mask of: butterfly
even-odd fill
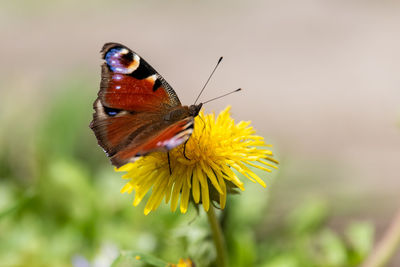
[[[175,92],[162,76],[158,73],[143,59],[137,54],[122,44],[114,43],[106,43],[101,50],[101,54],[104,61],[101,67],[101,81],[98,96],[93,105],[94,110],[93,117],[90,127],[94,132],[99,144],[110,159],[113,166],[120,167],[141,157],[153,151],[168,151],[187,141],[192,133],[194,125],[194,118],[198,115],[203,103],[187,106],[183,106]]]

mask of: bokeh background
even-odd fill
[[[260,135],[265,136],[281,162],[279,172],[263,176],[269,187],[265,190],[249,183],[243,195],[233,197],[227,212],[225,229],[233,266],[356,266],[371,249],[372,242],[379,239],[400,204],[400,104],[400,3],[396,1],[316,0],[294,1],[121,1],[23,1],[3,1],[0,5],[1,64],[0,75],[0,266],[108,266],[121,250],[134,250],[149,253],[170,262],[177,262],[180,257],[191,257],[206,266],[214,257],[203,213],[197,220],[195,210],[186,215],[172,214],[166,205],[147,217],[142,214],[143,206],[131,207],[132,195],[120,195],[119,190],[125,183],[111,166],[88,126],[100,81],[100,49],[105,42],[120,42],[131,48],[153,65],[174,88],[184,104],[193,102],[220,55],[225,59],[202,96],[203,101],[240,87],[245,90],[206,105],[204,110],[217,112],[232,104],[232,116],[237,120],[251,120]],[[389,266],[399,266],[400,257],[398,253]]]

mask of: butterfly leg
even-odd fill
[[[172,171],[171,166],[170,157],[169,150],[167,153],[168,159],[169,171],[170,175],[172,175]]]
[[[185,141],[184,145],[183,152],[184,157],[188,160],[190,160],[186,155],[186,145],[188,141],[189,140]]]

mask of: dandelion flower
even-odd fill
[[[250,126],[250,122],[240,122],[236,124],[230,116],[230,107],[228,107],[216,117],[214,113],[205,115],[202,110],[195,119],[194,130],[186,145],[185,156],[183,144],[170,151],[170,166],[166,152],[157,152],[151,153],[139,159],[133,163],[129,163],[116,170],[126,172],[122,177],[130,181],[121,189],[121,193],[136,191],[133,206],[138,205],[149,191],[152,191],[143,212],[147,215],[158,208],[163,199],[170,205],[172,211],[176,211],[180,198],[180,211],[185,214],[188,208],[189,200],[202,205],[205,211],[209,210],[211,200],[217,202],[222,210],[225,206],[227,194],[239,189],[244,191],[244,184],[235,173],[239,173],[250,180],[266,187],[265,182],[248,167],[250,166],[269,173],[278,163],[273,157],[273,153],[265,147],[271,147],[264,142],[263,137],[256,135],[254,129]]]
[[[194,267],[195,265],[193,263],[190,259],[180,259],[178,263],[179,264],[170,264],[167,266],[174,267]]]

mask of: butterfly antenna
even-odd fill
[[[221,56],[218,61],[212,72],[208,78],[202,89],[199,94],[194,103],[194,105],[196,104],[199,98],[207,85],[217,68],[221,61],[222,61],[223,57]]]
[[[242,90],[243,89],[239,88],[235,90],[220,96],[214,98],[204,102],[202,103],[205,104],[212,101],[216,100],[231,94],[234,93],[238,92]]]

